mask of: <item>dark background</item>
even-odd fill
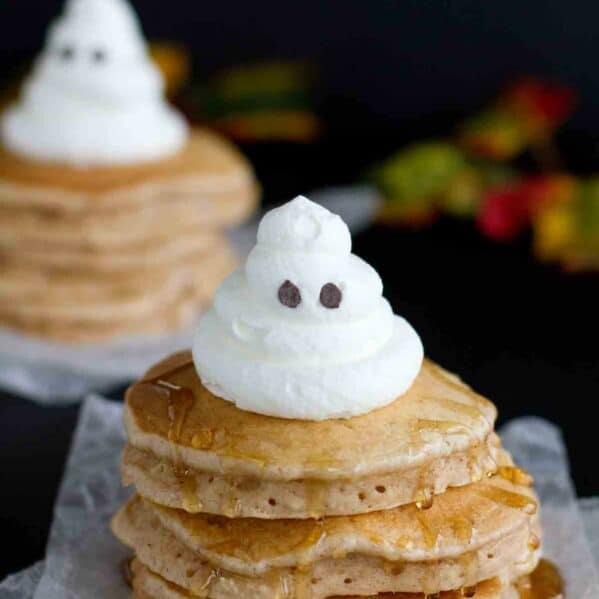
[[[149,37],[182,40],[194,50],[196,72],[201,76],[227,64],[272,57],[311,59],[321,67],[322,81],[320,92],[328,131],[322,142],[305,146],[265,145],[244,148],[254,163],[264,187],[266,203],[278,202],[321,185],[354,182],[371,163],[415,137],[449,134],[455,121],[489,99],[504,81],[520,74],[554,78],[577,88],[582,96],[577,113],[557,139],[568,166],[578,173],[599,172],[596,138],[599,134],[599,70],[596,63],[599,22],[599,3],[523,0],[480,1],[405,0],[397,3],[378,0],[210,2],[175,0],[139,0],[135,2]],[[580,495],[599,494],[599,479],[596,475],[597,402],[599,398],[598,338],[599,281],[596,276],[570,276],[532,261],[526,240],[506,247],[483,240],[470,224],[444,220],[424,232],[409,232],[375,227],[355,237],[355,251],[379,269],[394,309],[407,317],[421,334],[428,355],[456,372],[498,404],[502,421],[516,415],[539,414],[561,426],[571,454],[573,476]],[[42,558],[52,507],[79,408],[42,408],[21,398],[2,396],[0,400],[0,528],[5,546],[11,548],[0,563],[0,576]],[[48,19],[60,10],[61,1],[4,0],[0,7],[0,69],[5,75],[19,68],[41,44]],[[120,400],[121,388],[111,395]]]

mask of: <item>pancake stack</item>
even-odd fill
[[[158,332],[176,328],[191,319],[199,307],[207,303],[216,287],[235,266],[235,258],[225,235],[225,229],[246,219],[255,207],[259,192],[250,165],[233,146],[217,135],[203,130],[194,130],[182,150],[170,157],[127,165],[82,167],[23,158],[4,149],[0,151],[0,324],[47,337],[76,342],[91,341],[135,333]]]
[[[134,599],[180,599],[198,597],[213,599],[323,599],[329,597],[419,599],[473,597],[478,599],[530,597],[531,575],[538,563],[540,542],[536,499],[530,475],[515,466],[494,431],[496,407],[451,374],[426,359],[410,389],[387,406],[353,418],[316,421],[283,419],[247,412],[211,393],[201,382],[189,352],[174,355],[155,366],[126,393],[125,420],[128,439],[122,462],[123,483],[135,486],[135,494],[113,519],[114,534],[134,551],[130,569]]]

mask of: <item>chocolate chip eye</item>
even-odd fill
[[[69,46],[65,46],[59,49],[59,55],[61,59],[65,61],[69,61],[73,59],[75,55],[75,51],[73,47]]]
[[[342,293],[336,285],[332,283],[327,283],[321,288],[320,297],[320,301],[323,306],[330,309],[338,309],[342,300]]]
[[[92,51],[92,60],[96,63],[103,63],[106,59],[106,52],[102,49],[96,49]]]
[[[290,308],[296,308],[301,302],[301,294],[299,288],[288,280],[287,280],[278,288],[278,298],[281,303],[286,306]]]

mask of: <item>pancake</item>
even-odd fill
[[[133,599],[186,599],[199,596],[188,593],[182,588],[167,581],[141,564],[138,560],[134,559],[131,564],[132,576]],[[479,583],[475,589],[469,589],[464,593],[460,590],[441,592],[439,599],[461,599],[465,596],[474,599],[518,599],[519,595],[514,585],[496,578]],[[364,596],[359,597],[346,595],[344,599],[426,599],[425,594],[405,593],[392,593]],[[278,594],[269,596],[278,599],[290,599],[292,596],[290,591],[283,588]],[[220,599],[227,595],[208,594],[210,595],[201,594],[200,596],[210,599]]]
[[[116,341],[133,336],[164,334],[181,328],[197,317],[200,312],[208,306],[207,302],[202,303],[191,292],[187,291],[177,298],[173,302],[158,309],[148,317],[123,319],[119,318],[112,321],[94,321],[84,318],[67,321],[28,317],[22,318],[0,314],[0,321],[5,328],[37,338],[42,338],[53,341],[81,344],[94,343],[108,341]]]
[[[278,518],[302,518],[370,512],[409,503],[416,497],[425,502],[450,487],[460,485],[492,466],[491,457],[496,451],[489,442],[418,467],[396,472],[335,481],[311,479],[282,481],[243,476],[222,475],[186,468],[184,478],[170,461],[160,459],[151,453],[127,445],[123,454],[121,473],[125,485],[134,485],[141,494],[155,502],[169,507],[235,517]]]
[[[199,129],[194,131],[184,149],[175,156],[157,161],[125,166],[97,167],[86,169],[77,168],[66,165],[23,159],[0,147],[0,206],[33,207],[73,213],[140,206],[174,197],[209,197],[213,194],[233,193],[235,200],[222,209],[230,223],[239,221],[254,208],[257,196],[255,180],[249,163],[233,145],[214,133]]]
[[[172,305],[181,297],[195,297],[198,302],[208,302],[216,288],[222,280],[236,265],[229,248],[223,243],[218,250],[199,254],[187,262],[183,262],[168,270],[134,272],[130,278],[120,278],[113,281],[104,277],[95,277],[89,274],[78,277],[72,272],[46,272],[6,266],[0,269],[0,315],[7,319],[51,321],[56,322],[112,322],[120,320],[150,318],[166,306]]]
[[[290,580],[304,588],[306,597],[325,597],[338,594],[368,595],[374,592],[420,592],[431,593],[473,585],[492,577],[512,580],[533,570],[538,560],[534,518],[522,504],[515,506],[503,499],[508,493],[535,502],[531,491],[499,478],[448,491],[429,511],[417,511],[414,505],[361,516],[330,518],[319,521],[281,521],[238,519],[196,515],[157,506],[135,496],[113,520],[113,530],[122,541],[133,549],[142,563],[168,580],[195,594],[211,578],[215,587],[231,586],[239,593],[221,596],[276,596],[277,589]],[[258,595],[257,590],[266,588],[271,594]]]
[[[202,229],[183,229],[175,234],[170,232],[157,239],[109,250],[104,249],[76,247],[46,247],[42,245],[30,245],[21,249],[17,247],[5,248],[0,242],[0,260],[7,263],[47,269],[56,269],[75,274],[82,272],[97,273],[122,273],[163,266],[175,269],[183,261],[202,252],[207,256],[214,254],[218,260],[219,252],[231,252],[223,235],[213,231],[209,231]]]
[[[153,500],[166,505],[232,516],[274,518],[287,517],[302,518],[380,510],[415,501],[429,503],[433,494],[441,493],[449,486],[465,485],[495,469],[492,431],[496,413],[494,406],[457,379],[427,360],[411,389],[389,406],[349,420],[307,421],[284,420],[241,411],[232,404],[213,395],[200,382],[188,352],[175,355],[152,368],[141,381],[130,388],[126,397],[125,422],[131,449],[126,450],[123,471],[126,481],[135,483]]]
[[[0,206],[0,245],[5,248],[19,248],[35,246],[66,249],[76,247],[86,250],[92,249],[105,251],[118,249],[163,238],[167,232],[192,229],[206,232],[233,224],[249,216],[250,204],[242,210],[239,199],[239,191],[219,194],[177,197],[173,193],[142,205],[129,208],[112,207],[108,210],[90,210],[74,213],[62,213],[53,209],[29,208],[18,206]]]

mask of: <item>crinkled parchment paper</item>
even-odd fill
[[[119,404],[91,396],[83,406],[57,502],[45,561],[0,583],[0,599],[129,599],[129,590],[124,583],[121,572],[121,563],[128,553],[111,535],[108,526],[109,520],[129,493],[121,487],[119,476],[119,455],[125,440],[121,421],[122,409]],[[520,463],[534,474],[543,506],[544,554],[558,564],[566,581],[568,599],[599,599],[599,587],[595,565],[579,508],[570,482],[565,448],[559,431],[547,422],[536,418],[522,418],[509,423],[501,433],[506,444]],[[599,502],[586,500],[582,506],[587,528],[596,550],[599,530]]]

